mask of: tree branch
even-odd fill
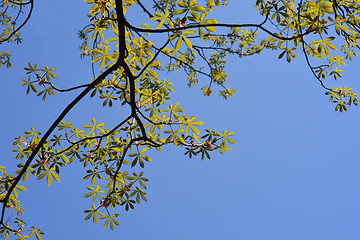
[[[17,32],[27,23],[31,16],[33,9],[34,4],[33,1],[35,0],[30,0],[29,4],[30,3],[31,4],[29,13],[27,17],[23,23],[15,30],[5,39],[4,40],[0,40],[0,44],[7,41]]]
[[[0,223],[3,223],[6,208],[6,204],[9,200],[11,194],[18,183],[31,163],[34,158],[37,154],[49,136],[53,131],[56,127],[67,114],[82,98],[88,94],[90,90],[103,80],[108,75],[119,67],[124,62],[125,52],[125,43],[124,20],[122,9],[122,0],[116,0],[116,5],[117,21],[119,33],[119,42],[120,40],[119,49],[119,57],[115,63],[109,68],[101,74],[85,89],[66,107],[46,132],[26,162],[20,172],[17,176],[7,192],[6,196],[0,201],[3,203],[1,216]]]

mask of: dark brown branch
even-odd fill
[[[147,13],[150,18],[154,17],[144,6],[141,2],[140,0],[136,0],[136,1],[143,10],[146,14]]]
[[[31,16],[33,10],[33,6],[34,6],[33,0],[29,0],[31,1],[29,3],[31,4],[29,13],[27,17],[23,23],[15,30],[5,39],[0,41],[0,45],[2,42],[6,42],[7,41],[17,32],[27,23]]]
[[[300,38],[306,35],[316,30],[309,31],[303,34],[295,36],[289,37],[283,37],[277,34],[270,31],[261,25],[264,23],[258,24],[201,24],[189,25],[181,27],[178,27],[166,29],[144,29],[138,28],[133,26],[127,22],[126,21],[126,26],[131,29],[141,32],[155,33],[174,32],[182,30],[195,28],[204,27],[229,27],[227,28],[236,27],[254,27],[258,28],[272,36],[272,37],[283,40],[292,40],[298,38]]]
[[[135,118],[138,123],[141,130],[143,136],[146,137],[147,135],[145,129],[141,120],[137,114],[136,115],[137,109],[135,96],[136,96],[135,82],[136,78],[132,73],[130,69],[130,68],[124,60],[121,65],[124,69],[126,74],[127,74],[129,81],[130,99],[130,104],[132,116]],[[125,45],[125,40],[124,43]]]
[[[11,1],[13,0],[8,0],[9,2],[17,5],[25,5],[29,4],[34,0],[30,0],[29,2],[22,3],[18,2]]]
[[[74,90],[81,88],[87,87],[90,85],[88,84],[81,85],[67,89],[60,89],[54,86],[51,82],[46,81],[42,83],[50,85],[53,89],[55,89],[57,91],[62,92],[66,92]]]

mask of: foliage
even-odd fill
[[[187,116],[179,103],[171,104],[172,83],[157,76],[160,71],[176,71],[181,69],[186,73],[189,87],[196,86],[201,79],[208,79],[209,83],[202,88],[203,95],[210,96],[215,89],[222,98],[227,99],[236,91],[226,87],[227,76],[225,72],[226,57],[230,55],[244,57],[262,53],[266,50],[278,51],[280,59],[285,59],[289,63],[302,53],[311,72],[325,90],[330,102],[335,103],[335,111],[344,112],[351,104],[358,105],[357,95],[348,87],[326,87],[332,76],[336,80],[342,77],[342,67],[355,56],[358,49],[360,2],[355,0],[323,0],[305,1],[275,0],[256,0],[254,9],[265,19],[260,24],[223,24],[210,17],[216,8],[227,5],[227,1],[211,0],[182,0],[159,0],[148,2],[137,0],[84,0],[90,5],[89,24],[77,32],[81,41],[80,52],[81,58],[90,58],[98,74],[87,84],[64,89],[56,88],[56,68],[29,63],[25,68],[25,76],[20,85],[26,87],[26,94],[34,93],[45,101],[48,97],[61,93],[83,89],[81,93],[66,107],[44,135],[33,128],[15,139],[13,151],[20,162],[17,170],[12,176],[0,165],[0,198],[2,205],[0,232],[7,238],[14,233],[19,239],[35,237],[40,240],[43,232],[34,227],[26,230],[23,220],[16,218],[13,222],[5,223],[4,218],[6,210],[15,211],[20,218],[23,212],[17,192],[27,190],[18,184],[20,180],[25,181],[32,175],[38,180],[45,179],[49,187],[53,180],[60,181],[59,175],[62,167],[75,161],[81,161],[86,171],[85,180],[89,182],[88,191],[83,197],[90,199],[90,207],[84,211],[86,220],[92,220],[95,225],[100,219],[104,227],[114,228],[121,224],[115,219],[119,216],[118,209],[122,207],[127,211],[146,200],[146,184],[148,180],[142,171],[130,173],[132,169],[140,169],[153,160],[147,155],[151,149],[159,151],[166,145],[184,148],[185,155],[209,159],[212,151],[223,153],[230,150],[229,144],[236,143],[231,139],[232,131],[220,133],[200,127],[203,123],[196,120],[195,116]],[[115,126],[108,126],[95,120],[80,127],[63,120],[67,113],[87,94],[100,99],[104,107],[112,108],[116,103],[131,111]],[[2,29],[0,44],[21,43],[20,31],[31,16],[34,0],[0,0],[1,7],[0,18]],[[138,28],[124,17],[128,11],[142,11],[149,19]],[[0,66],[11,67],[11,53],[3,50],[0,54]],[[25,10],[29,11],[22,21],[22,14]],[[310,59],[318,64],[313,65]]]

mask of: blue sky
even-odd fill
[[[141,239],[215,239],[269,240],[326,239],[359,239],[360,193],[358,185],[360,181],[358,136],[359,132],[359,109],[353,107],[343,114],[335,112],[317,81],[313,77],[300,53],[297,59],[290,64],[276,58],[279,53],[264,52],[260,55],[243,59],[233,58],[228,61],[227,69],[229,80],[228,86],[236,88],[237,94],[226,102],[216,96],[203,97],[200,88],[207,83],[201,83],[195,88],[187,89],[185,76],[178,72],[165,77],[174,84],[173,102],[179,102],[189,115],[196,115],[198,120],[203,121],[208,129],[235,131],[234,139],[237,143],[231,151],[222,155],[214,154],[211,160],[202,161],[198,158],[188,159],[181,148],[167,147],[161,152],[151,152],[153,162],[145,166],[144,173],[148,180],[148,202],[136,207],[135,211],[120,211],[120,227],[114,231],[103,229],[101,224],[94,226],[91,221],[83,221],[85,216],[83,210],[91,207],[91,202],[81,197],[86,193],[85,184],[82,180],[84,171],[77,162],[63,168],[60,178],[62,183],[53,183],[50,188],[42,181],[31,180],[24,185],[29,189],[20,196],[26,214],[25,218],[28,222],[46,232],[44,239],[93,239],[108,238],[136,240]],[[50,98],[44,103],[32,94],[25,96],[25,89],[20,87],[20,78],[25,78],[24,66],[29,62],[57,68],[58,86],[63,87],[72,86],[88,82],[91,78],[91,67],[88,61],[80,59],[78,49],[80,41],[76,36],[77,30],[87,24],[86,14],[88,9],[82,1],[53,1],[37,1],[32,19],[23,31],[23,43],[17,46],[3,45],[1,49],[11,49],[14,67],[9,70],[1,67],[0,76],[3,85],[0,91],[1,108],[3,113],[0,119],[2,136],[0,142],[1,164],[13,169],[17,162],[11,150],[13,139],[32,127],[43,133],[77,93],[61,94]],[[88,124],[94,116],[99,121],[111,125],[121,118],[122,113],[95,106],[87,97],[65,118],[78,126]],[[258,20],[251,4],[240,1],[229,1],[229,7],[222,9],[215,17],[227,22],[252,22]],[[345,68],[344,78],[333,84],[351,86],[359,93],[358,70],[359,61],[356,59]]]

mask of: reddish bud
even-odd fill
[[[205,91],[205,95],[207,96],[210,96],[212,92],[212,91],[213,90],[209,89]]]
[[[40,82],[37,84],[41,85],[47,80],[44,78],[42,78],[38,80]]]
[[[158,96],[157,92],[156,95],[155,93],[152,97],[152,101],[153,101],[157,100]]]
[[[213,148],[213,147],[209,141],[206,141],[205,144],[204,144],[207,149],[212,150]]]
[[[112,176],[111,170],[109,169],[107,169],[105,173],[108,175]]]
[[[341,98],[343,95],[343,90],[340,86],[339,94]]]
[[[43,158],[45,159],[42,159],[42,164],[47,165],[49,164],[49,160],[47,158]]]
[[[125,186],[121,191],[119,195],[121,197],[125,194],[129,193],[128,192],[128,190],[132,185],[133,184],[132,181],[129,185],[125,185]]]
[[[28,145],[32,148],[34,148],[38,145],[36,143],[32,143]]]
[[[104,207],[109,208],[109,203],[106,199],[106,201],[102,201],[100,205],[100,207]]]

